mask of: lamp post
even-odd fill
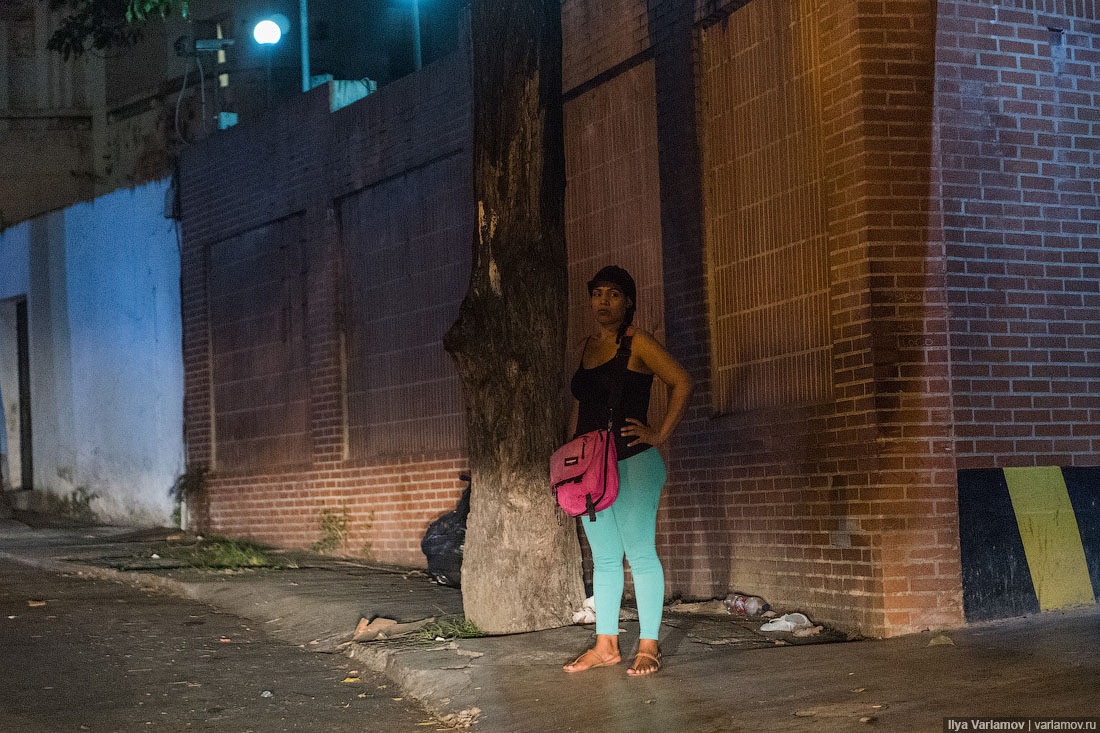
[[[253,34],[254,40],[264,49],[266,65],[266,80],[265,109],[270,109],[272,100],[272,69],[274,49],[281,39],[285,28],[289,29],[289,22],[284,16],[276,15],[259,21],[254,27]]]
[[[422,67],[421,41],[419,11],[419,0],[411,0],[412,11],[411,9],[413,29],[413,42],[414,62],[415,70],[419,71]]]
[[[302,78],[302,92],[308,92],[311,87],[309,53],[308,0],[300,0],[299,5],[300,41],[301,68]]]

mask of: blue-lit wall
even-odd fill
[[[167,492],[183,465],[182,424],[183,385],[179,299],[179,255],[173,221],[163,218],[166,182],[156,182],[131,190],[123,190],[26,222],[0,235],[0,299],[27,298],[35,492],[15,496],[22,505],[45,507],[45,492],[65,496],[81,487],[98,497],[90,505],[103,520],[143,524],[167,524],[173,508]],[[14,341],[0,318],[1,387],[5,406],[14,401],[10,364]]]

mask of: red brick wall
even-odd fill
[[[1096,181],[1100,166],[1097,123],[1100,119],[1100,24],[1095,3],[1033,2],[1001,3],[941,2],[937,60],[938,182],[943,198],[943,234],[948,254],[956,447],[959,469],[1040,465],[1098,465],[1100,456],[1100,211]]]
[[[325,88],[292,100],[266,119],[223,132],[189,149],[182,163],[184,353],[186,373],[185,431],[189,463],[210,468],[207,499],[202,507],[208,530],[288,546],[308,546],[324,538],[320,524],[326,513],[341,523],[346,515],[348,534],[335,552],[408,565],[425,565],[418,544],[428,522],[454,506],[463,484],[456,477],[466,467],[465,456],[456,448],[354,453],[366,457],[350,458],[346,389],[345,333],[367,325],[343,322],[344,248],[367,246],[360,240],[341,242],[337,201],[468,151],[470,136],[469,86],[465,56],[456,55],[331,115]],[[224,424],[217,400],[212,399],[211,379],[228,366],[212,360],[207,280],[211,248],[290,216],[300,220],[305,258],[304,340],[308,393],[307,425],[310,454],[296,465],[277,467],[278,456],[243,463],[218,460],[215,424]],[[466,167],[449,183],[446,192],[409,190],[409,197],[421,200],[422,222],[468,206],[470,186]],[[241,358],[232,367],[244,381],[232,407],[261,403],[267,394],[263,379],[248,379],[264,373],[263,359]],[[301,421],[265,421],[272,441],[294,437]],[[440,263],[429,247],[415,247],[404,253],[426,271]],[[439,394],[439,400],[453,402],[455,395]],[[454,237],[442,239],[443,246],[455,246]],[[425,302],[436,296],[433,290],[424,293]],[[464,248],[457,259],[469,258]]]
[[[338,545],[329,549],[336,554],[415,567],[426,566],[419,543],[429,522],[454,507],[461,487],[455,476],[466,468],[465,457],[427,454],[348,464],[327,470],[317,469],[269,474],[216,475],[213,482],[209,518],[211,530],[237,537],[246,537],[284,547],[308,547],[325,538],[320,525],[326,511],[340,523],[347,517],[347,534]]]
[[[855,23],[863,59],[855,98],[861,109],[855,124],[860,180],[850,182],[837,212],[860,212],[846,226],[859,243],[853,253],[834,248],[834,262],[842,264],[851,279],[843,286],[834,278],[834,292],[854,305],[846,331],[870,334],[870,353],[864,351],[850,388],[867,385],[857,402],[874,408],[861,435],[872,443],[852,465],[859,489],[848,497],[876,564],[873,589],[882,595],[882,631],[888,635],[962,622],[955,464],[950,446],[951,412],[943,247],[929,236],[935,222],[930,180],[935,19],[933,4],[916,0],[856,6],[862,11]],[[849,165],[834,159],[836,175],[843,181]],[[850,108],[838,130],[853,123]],[[866,480],[858,473],[861,465],[870,470]],[[827,150],[841,139],[825,140]]]

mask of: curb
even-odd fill
[[[119,582],[123,584],[146,590],[156,590],[188,599],[202,601],[185,584],[175,580],[147,574],[140,571],[121,571],[48,558],[34,558],[0,551],[0,560],[6,560],[33,568],[70,575],[76,575],[83,579],[95,579]]]

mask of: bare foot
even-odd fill
[[[612,666],[619,663],[622,659],[616,651],[609,656],[603,656],[595,649],[589,649],[583,653],[575,660],[569,664],[563,665],[563,669],[569,673],[584,671],[589,669],[608,666]]]
[[[655,673],[661,668],[662,656],[655,643],[651,645],[641,645],[636,655],[633,663],[627,671],[628,676],[643,676]]]

